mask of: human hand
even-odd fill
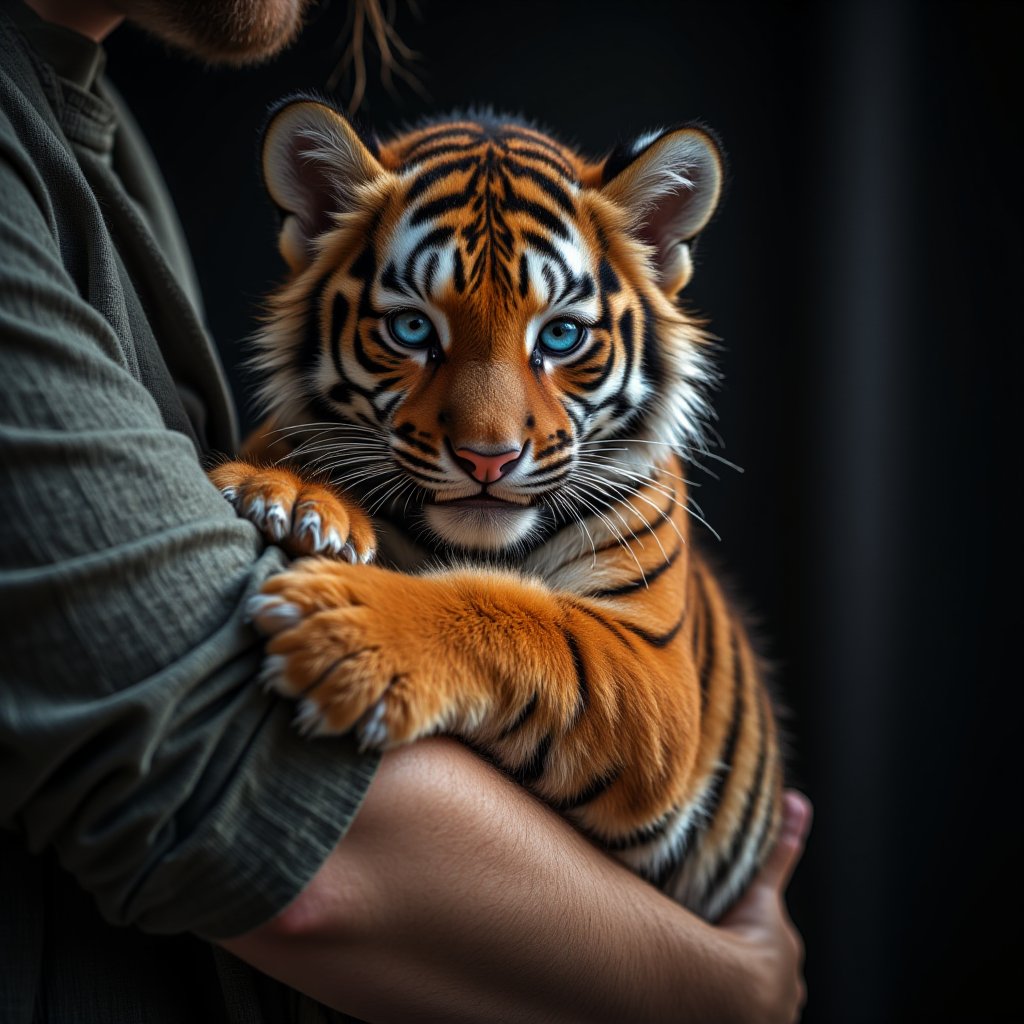
[[[799,1020],[806,997],[802,968],[804,955],[803,942],[788,914],[784,899],[785,888],[802,854],[812,818],[812,808],[808,798],[790,789],[784,796],[782,825],[775,849],[741,898],[719,922],[722,930],[745,946],[744,959],[749,962],[759,980],[758,988],[763,1008],[761,1019],[767,1024],[790,1024]]]

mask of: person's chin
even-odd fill
[[[302,27],[304,14],[312,0],[115,0],[117,6],[132,23],[183,52],[211,64],[238,65],[257,63],[276,55],[294,41]]]

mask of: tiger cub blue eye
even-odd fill
[[[390,332],[395,340],[401,344],[410,347],[423,347],[434,340],[436,336],[434,327],[430,320],[423,314],[414,310],[406,310],[391,314],[387,321]]]
[[[563,355],[575,349],[582,340],[585,332],[583,326],[573,320],[567,319],[555,319],[546,324],[541,330],[538,337],[540,345],[545,351],[555,355]]]

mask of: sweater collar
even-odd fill
[[[116,111],[102,93],[101,80],[106,63],[106,53],[101,45],[65,27],[46,21],[20,0],[3,5],[35,56],[50,71],[49,82],[43,82],[53,94],[54,108],[62,129],[70,141],[85,147],[108,159],[113,146],[117,123]]]
[[[92,91],[95,83],[102,74],[106,63],[106,53],[101,45],[65,27],[46,21],[23,2],[6,3],[7,11],[37,56],[51,66],[59,77],[86,92]]]

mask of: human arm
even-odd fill
[[[278,551],[264,549],[251,525],[238,519],[206,478],[190,438],[167,427],[152,391],[143,385],[137,359],[143,324],[127,322],[130,293],[120,274],[100,208],[78,171],[4,74],[0,75],[0,239],[0,570],[0,618],[5,632],[0,717],[0,827],[18,832],[28,850],[54,852],[65,870],[93,895],[107,920],[156,932],[230,933],[264,920],[293,898],[340,836],[373,771],[374,759],[358,756],[349,744],[312,747],[290,727],[291,709],[254,687],[263,646],[244,620],[245,597],[284,562]],[[42,161],[36,134],[51,141]]]
[[[808,817],[805,803],[794,813],[792,796],[780,846],[748,893],[720,928],[707,925],[597,851],[560,818],[452,740],[429,740],[387,753],[352,828],[296,902],[269,923],[222,944],[242,959],[331,1005],[370,1021],[585,1021],[590,1022],[749,1021],[764,1024],[795,1020],[802,1000],[799,939],[785,915],[780,895],[801,848]]]

